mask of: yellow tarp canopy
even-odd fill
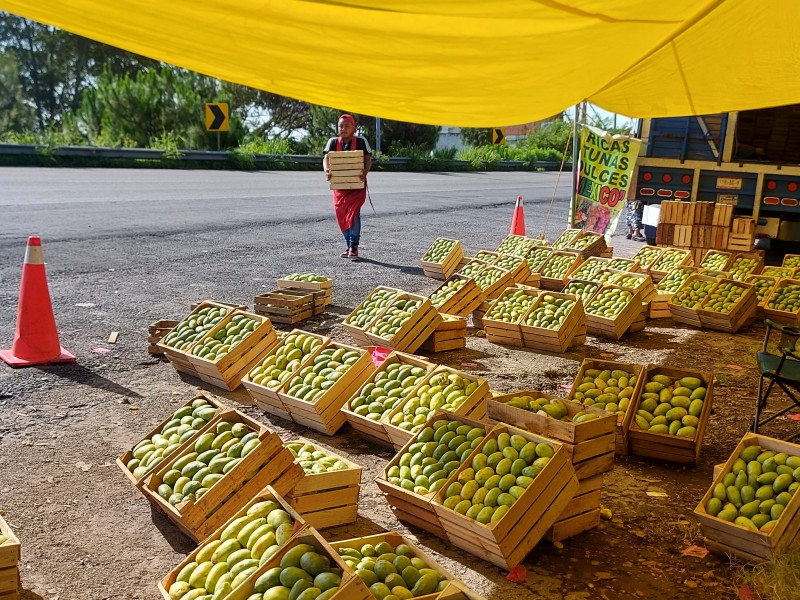
[[[430,124],[484,127],[518,124],[544,118],[586,99],[606,109],[633,117],[699,114],[764,107],[800,102],[800,2],[789,0],[353,0],[165,0],[0,0],[0,9],[131,51],[205,74],[309,102],[391,119]]]

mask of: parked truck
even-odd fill
[[[762,244],[777,252],[796,251],[800,238],[800,104],[763,109],[697,116],[643,119],[639,124],[638,135],[643,141],[634,176],[633,197],[651,205],[666,200],[696,200],[732,204],[735,216],[751,216],[757,223],[756,234]]]

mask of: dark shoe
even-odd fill
[[[632,234],[631,233],[627,233],[625,238],[630,240],[632,238]]]
[[[354,262],[359,262],[360,261],[358,253],[358,246],[354,246],[350,249],[349,254],[349,256],[350,260]]]
[[[646,241],[646,238],[642,236],[633,236],[632,240],[633,239],[635,241],[642,242]]]

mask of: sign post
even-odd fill
[[[221,140],[220,132],[225,132],[229,131],[229,107],[228,103],[205,103],[205,123],[207,132],[217,132],[217,149],[220,150]]]

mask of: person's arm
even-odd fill
[[[329,156],[326,151],[323,160],[323,169],[325,173],[327,181],[331,179],[331,173],[329,161]]]
[[[364,158],[364,168],[362,174],[362,181],[366,179],[366,174],[370,171],[372,164],[372,159],[371,155],[365,153]]]

